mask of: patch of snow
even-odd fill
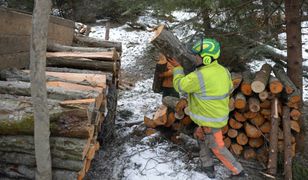
[[[185,21],[190,19],[198,15],[196,14],[198,13],[192,12],[177,11],[173,11],[171,14],[177,19],[175,20],[181,21]]]

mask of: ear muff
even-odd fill
[[[203,63],[204,65],[208,65],[211,64],[212,60],[212,57],[210,56],[204,56],[203,59]]]

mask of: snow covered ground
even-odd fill
[[[134,140],[129,139],[122,145],[123,151],[121,154],[114,157],[113,172],[112,179],[145,180],[164,180],[187,179],[205,180],[209,179],[205,173],[198,172],[196,167],[198,163],[198,159],[189,160],[187,153],[165,139],[158,142],[152,140],[157,136],[161,136],[158,133],[142,139],[137,144]],[[117,112],[129,111],[132,115],[127,117],[123,116],[117,117],[117,123],[121,128],[118,129],[118,138],[130,137],[133,132],[139,126],[125,127],[121,127],[122,124],[129,122],[143,122],[144,115],[149,111],[154,111],[154,108],[161,104],[161,95],[153,93],[151,88],[153,76],[149,78],[144,78],[138,82],[132,90],[120,92]],[[128,69],[137,71],[141,71],[144,65],[135,62],[142,57],[147,48],[152,45],[148,42],[153,35],[152,32],[132,30],[128,31],[129,27],[125,25],[120,27],[110,29],[110,40],[120,41],[123,43],[122,66],[123,71]],[[92,28],[93,32],[89,36],[100,38],[104,38],[105,28],[101,26],[97,26]],[[227,169],[218,163],[215,167],[219,179],[224,178],[230,175]],[[156,24],[157,20],[147,16],[141,16],[138,21],[148,24]],[[267,61],[255,61],[249,64],[252,70],[258,70]],[[188,35],[194,33],[194,31],[188,31],[185,35],[182,30],[177,29],[174,33],[179,37],[183,38]],[[308,80],[304,79],[304,99],[308,101]],[[185,19],[184,13],[176,12],[172,15],[178,17],[178,21]],[[303,42],[305,41],[304,49],[308,49],[308,36],[303,38]],[[97,160],[94,165],[98,167],[100,163],[105,163]],[[305,51],[304,55],[307,60],[308,55]],[[91,179],[100,179],[98,175]],[[187,16],[193,15],[188,12]],[[306,59],[305,63],[308,64]]]

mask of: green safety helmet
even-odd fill
[[[218,42],[214,39],[206,38],[202,38],[200,41],[196,42],[192,48],[192,53],[200,55],[203,59],[203,64],[205,64],[206,65],[211,63],[213,59],[215,60],[219,58],[220,54],[220,43]]]

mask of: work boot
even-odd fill
[[[202,171],[207,174],[208,177],[211,178],[215,178],[215,173],[214,166],[209,166],[207,167],[202,167]]]
[[[238,174],[234,175],[231,175],[230,180],[247,180],[248,179],[248,175],[244,170],[242,171]]]

